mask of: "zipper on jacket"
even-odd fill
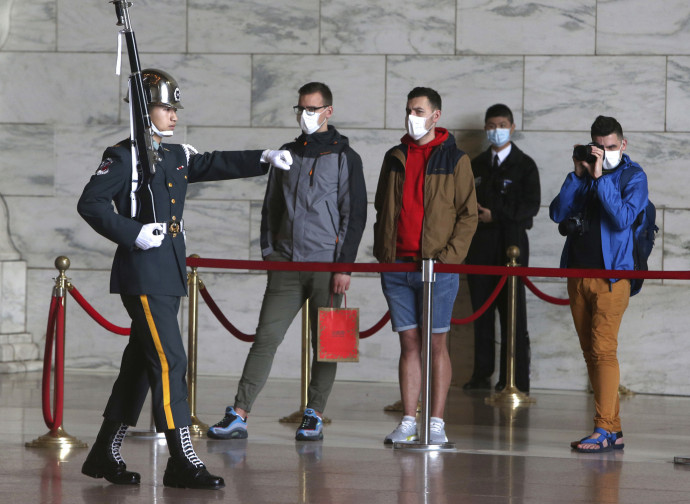
[[[314,183],[314,172],[318,158],[319,157],[315,158],[312,166],[309,173],[310,181],[310,187],[313,187]]]

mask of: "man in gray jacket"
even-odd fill
[[[328,121],[333,114],[332,95],[328,86],[319,82],[312,82],[300,87],[298,104],[294,109],[303,134],[281,148],[290,151],[293,160],[292,169],[284,174],[274,170],[270,174],[262,211],[261,236],[262,255],[266,260],[302,262],[354,262],[366,222],[367,200],[361,157],[349,146],[347,137],[342,136]],[[292,321],[306,300],[309,299],[311,328],[317,328],[318,307],[340,306],[343,295],[350,285],[350,273],[283,271],[268,271],[268,279],[255,338],[248,355],[233,406],[228,406],[223,419],[209,429],[208,436],[217,439],[241,439],[247,437],[247,417],[254,401],[268,378],[275,353]],[[322,415],[335,378],[337,363],[316,360],[316,336],[312,333],[312,344],[314,351],[307,403],[302,422],[296,433],[296,440],[322,440]]]

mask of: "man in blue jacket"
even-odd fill
[[[627,143],[620,124],[612,117],[598,116],[591,128],[592,145],[577,146],[573,154],[574,171],[568,174],[559,193],[550,205],[550,218],[559,225],[559,232],[567,237],[561,260],[561,267],[585,269],[634,270],[632,226],[638,215],[646,206],[648,198],[647,178],[641,168],[624,153]],[[617,356],[617,339],[619,327],[630,297],[630,283],[627,279],[581,278],[568,278],[568,292],[574,325],[578,334],[595,400],[594,434],[570,444],[577,452],[592,453],[623,448],[618,392],[620,377]],[[631,169],[635,171],[623,185],[620,180],[624,172]]]
[[[333,113],[333,97],[328,85],[318,82],[311,82],[300,87],[298,104],[293,107],[303,134],[281,148],[290,152],[293,163],[289,173],[271,172],[262,209],[261,238],[262,257],[272,261],[315,262],[354,262],[366,222],[367,198],[361,158],[349,145],[348,139],[327,123]],[[246,360],[233,406],[227,406],[224,418],[209,429],[207,436],[217,439],[247,438],[247,416],[269,375],[275,353],[291,323],[305,301],[309,299],[311,327],[316,330],[319,307],[340,306],[343,295],[350,285],[350,274],[346,272],[275,271],[268,271],[268,280],[254,340]],[[313,441],[322,439],[322,417],[336,374],[336,362],[321,362],[316,359],[316,338],[313,331],[312,338],[314,353],[306,409],[296,435],[296,440]]]

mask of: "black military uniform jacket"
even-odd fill
[[[111,271],[110,292],[131,295],[164,295],[181,296],[187,294],[186,269],[186,251],[183,233],[167,233],[160,247],[142,250],[135,247],[135,241],[144,223],[130,218],[130,196],[132,175],[130,141],[128,139],[105,150],[101,164],[84,189],[78,203],[78,212],[98,233],[118,244]],[[155,221],[164,223],[181,222],[188,183],[256,176],[267,173],[269,164],[260,164],[261,151],[217,151],[199,154],[191,147],[174,144],[162,144],[159,151],[162,159],[156,166],[156,172],[150,184],[155,204]],[[139,191],[142,205],[150,205],[148,194],[140,194],[149,190],[144,186]]]
[[[492,165],[493,150],[489,148],[472,160],[472,168],[475,180],[477,203],[491,210],[493,222],[485,223],[479,222],[474,240],[470,252],[471,257],[468,262],[475,264],[495,263],[503,265],[505,248],[511,245],[520,245],[525,238],[524,232],[533,226],[533,218],[538,212],[540,205],[540,180],[536,163],[513,143],[509,154],[496,170]],[[476,236],[488,231],[497,231],[500,242],[495,246],[499,253],[495,260],[490,257],[481,257],[490,254],[480,244],[481,238]]]

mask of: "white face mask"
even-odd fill
[[[603,169],[610,170],[616,168],[620,162],[622,155],[622,148],[616,151],[605,151],[605,158],[603,162]]]
[[[487,137],[490,143],[496,147],[502,147],[510,141],[511,135],[511,130],[507,128],[496,128],[494,129],[490,129],[486,131]]]
[[[302,112],[300,120],[300,126],[303,132],[308,135],[318,131],[325,122],[326,118],[319,124],[320,113],[315,113],[311,116],[307,114],[306,110]]]
[[[426,122],[428,118],[417,116],[412,115],[408,115],[406,127],[407,132],[412,139],[418,140],[425,136],[430,130],[426,128]]]

